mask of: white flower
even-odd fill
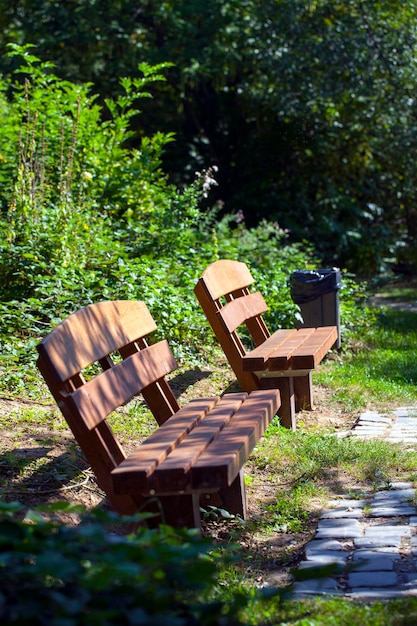
[[[83,171],[82,173],[82,177],[87,181],[89,182],[93,180],[93,174],[87,171]]]

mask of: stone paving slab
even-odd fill
[[[318,595],[339,596],[371,601],[376,600],[386,601],[395,598],[417,596],[417,510],[413,503],[416,496],[413,486],[405,482],[398,482],[385,489],[362,496],[357,500],[341,496],[331,501],[319,520],[316,535],[305,547],[305,559],[300,565],[299,570],[303,577],[292,585],[291,590],[295,597]],[[401,407],[389,414],[382,415],[374,411],[368,411],[363,413],[348,435],[364,439],[372,438],[383,439],[396,444],[405,443],[417,452],[417,407]],[[323,570],[324,577],[317,579],[317,567],[335,565],[336,569],[330,576],[327,569]],[[310,568],[313,576],[308,578]]]
[[[352,567],[356,572],[361,571],[373,572],[376,571],[392,571],[395,563],[397,563],[400,559],[399,551],[391,551],[391,552],[368,549],[358,549],[353,553],[352,560]]]
[[[382,415],[374,411],[367,411],[361,414],[357,422],[349,433],[352,436],[363,438],[382,438],[393,443],[400,443],[417,444],[417,407],[402,407],[386,415]]]

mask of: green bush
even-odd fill
[[[54,519],[53,513],[68,513],[68,505],[60,504],[49,507],[48,517],[39,509],[27,512],[23,520],[21,505],[0,503],[0,617],[2,624],[70,626],[82,624],[106,626],[171,624],[176,626],[225,625],[241,623],[239,615],[253,596],[248,590],[246,596],[240,592],[222,594],[216,582],[219,567],[226,564],[227,558],[215,549],[209,541],[200,537],[195,531],[176,530],[166,526],[151,530],[141,526],[135,534],[127,535],[116,534],[109,529],[121,520],[116,516],[106,512],[82,513],[79,525],[66,525]]]
[[[156,133],[152,138],[132,133],[131,122],[137,118],[141,99],[150,97],[149,90],[154,83],[163,81],[163,65],[152,67],[141,65],[142,78],[121,78],[122,95],[99,106],[88,85],[79,85],[58,79],[49,63],[41,63],[28,47],[13,46],[11,54],[22,62],[14,78],[6,78],[0,84],[0,109],[4,112],[0,133],[0,270],[3,279],[0,285],[0,366],[7,372],[0,385],[15,390],[23,381],[17,370],[34,364],[35,344],[61,320],[81,307],[97,301],[109,299],[142,299],[147,303],[158,325],[158,333],[169,340],[177,357],[191,359],[198,358],[202,346],[217,345],[193,293],[194,286],[203,269],[214,260],[221,258],[237,259],[247,263],[270,308],[266,321],[273,328],[294,325],[299,309],[290,299],[289,276],[294,269],[312,269],[319,264],[310,245],[289,243],[287,232],[276,224],[264,221],[254,228],[247,228],[241,214],[219,218],[218,206],[202,211],[211,187],[215,184],[216,168],[196,173],[194,182],[181,190],[169,183],[160,165],[164,147],[174,138],[169,134]]]

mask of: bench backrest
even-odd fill
[[[256,347],[260,345],[271,335],[262,317],[268,308],[261,293],[248,290],[254,280],[246,264],[241,262],[230,260],[218,260],[207,267],[198,281],[194,289],[195,293],[206,316],[242,388],[249,392],[260,386],[253,372],[243,371],[242,364],[242,357],[247,353],[244,344],[236,331],[241,325],[245,324]]]
[[[37,347],[39,355],[37,364],[49,388],[95,474],[98,482],[116,511],[122,514],[131,514],[137,510],[137,502],[132,496],[116,496],[113,491],[110,473],[125,457],[122,447],[114,435],[106,419],[114,410],[141,393],[158,423],[162,424],[179,410],[178,402],[164,377],[178,366],[166,340],[149,345],[146,337],[156,330],[156,325],[144,302],[138,301],[113,301],[92,304],[71,315],[55,328]]]

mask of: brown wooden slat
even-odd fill
[[[259,390],[251,393],[249,397],[209,447],[206,452],[201,455],[190,470],[192,478],[192,488],[200,490],[231,486],[240,469],[276,413],[280,404],[280,395],[278,390]]]
[[[125,403],[147,386],[169,373],[178,366],[166,340],[164,340],[139,352],[135,353],[108,370],[104,371],[71,394],[73,402],[88,427],[92,429],[120,405]]]
[[[56,383],[63,382],[89,365],[133,341],[152,332],[156,329],[156,325],[143,301],[110,301],[89,305],[71,315],[54,329],[38,346],[38,350]]]
[[[217,313],[220,310],[221,306],[218,300],[213,300],[207,288],[204,280],[200,279],[195,286],[194,290],[202,308],[212,329],[224,351],[226,356],[238,379],[241,386],[245,391],[249,392],[259,387],[256,377],[252,372],[245,372],[242,368],[242,358],[245,354],[246,350],[236,332],[231,334],[226,332]]]
[[[204,283],[212,299],[216,300],[222,296],[253,284],[254,281],[246,264],[237,261],[227,260],[218,260],[210,265],[203,273],[200,280]]]
[[[294,369],[314,369],[321,361],[327,353],[330,350],[337,339],[338,335],[337,327],[335,326],[317,328],[314,335],[310,336],[307,341],[301,344],[291,356],[291,367]]]
[[[256,292],[237,298],[229,302],[217,313],[219,316],[226,330],[230,333],[232,332],[242,324],[248,320],[261,315],[266,312],[267,312],[268,308],[262,295],[260,292]]]
[[[148,492],[151,488],[148,480],[154,470],[184,438],[209,411],[213,409],[219,400],[219,397],[194,400],[189,403],[173,416],[148,438],[141,445],[136,451],[128,456],[112,473],[112,480],[115,493],[122,494]]]
[[[289,336],[284,345],[280,346],[279,350],[273,352],[267,360],[266,367],[269,371],[279,371],[283,369],[296,369],[292,361],[292,355],[304,342],[306,346],[312,335],[314,335],[316,329],[312,328],[302,328],[296,331],[293,335]]]
[[[261,316],[257,316],[256,318],[253,318],[246,321],[246,325],[251,335],[254,342],[255,346],[261,345],[264,341],[270,337],[270,332]]]
[[[243,370],[248,371],[257,371],[268,370],[272,372],[290,369],[314,369],[330,349],[337,338],[337,327],[304,328],[297,330],[278,330],[262,344],[243,357]]]
[[[188,472],[191,467],[230,420],[236,411],[240,408],[247,397],[247,393],[235,393],[224,395],[216,405],[166,458],[155,470],[152,479],[152,488],[157,492],[168,492],[174,489],[183,490],[189,489],[190,476]]]
[[[297,336],[297,329],[281,329],[277,331],[256,348],[243,357],[243,369],[246,371],[259,371],[267,369],[268,360],[272,354],[276,355],[282,358],[282,362],[281,369],[286,369],[289,367],[288,354],[289,351],[288,346],[290,341]]]
[[[175,413],[179,410],[180,406],[167,381],[163,378],[150,385],[145,389],[142,390],[142,395],[148,407],[152,413],[159,426],[161,425],[166,421]]]

